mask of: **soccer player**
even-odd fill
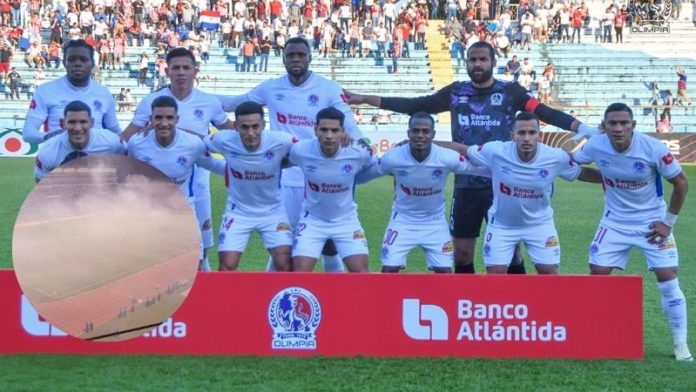
[[[377,162],[372,158],[370,147],[356,142],[347,147],[342,147],[341,141],[345,136],[344,121],[346,117],[342,111],[332,107],[328,107],[319,111],[316,118],[316,138],[300,141],[291,148],[288,161],[300,168],[304,174],[307,186],[302,216],[295,229],[296,235],[292,251],[294,271],[312,271],[326,241],[332,239],[350,272],[368,272],[368,248],[364,231],[358,219],[357,208],[353,198],[356,174]]]
[[[226,111],[233,111],[237,105],[247,101],[252,101],[268,106],[270,121],[270,130],[287,132],[303,140],[315,138],[315,118],[320,109],[333,106],[345,114],[345,130],[351,138],[358,139],[363,136],[354,121],[351,108],[347,103],[341,87],[335,82],[310,71],[309,66],[311,62],[311,50],[307,41],[299,37],[288,39],[283,54],[283,60],[287,74],[281,77],[267,80],[245,94],[232,97],[218,96]],[[302,171],[298,168],[283,169],[281,180],[283,200],[291,226],[296,227],[299,220],[305,191]],[[335,247],[329,242],[323,253],[324,270],[328,272],[343,272],[343,265],[335,251]]]
[[[532,113],[522,111],[513,120],[512,141],[494,141],[471,147],[461,146],[459,151],[469,158],[472,164],[488,167],[492,173],[493,201],[487,215],[488,222],[483,249],[484,264],[488,273],[499,274],[506,273],[515,248],[520,242],[524,242],[535,268],[539,274],[557,274],[561,251],[550,202],[553,191],[553,181],[558,177],[571,181],[578,179],[582,181],[601,183],[601,176],[597,170],[578,166],[565,151],[540,143],[540,131],[539,118]]]
[[[687,318],[686,301],[677,277],[678,263],[678,253],[672,230],[686,198],[688,187],[688,181],[678,162],[671,154],[665,145],[655,138],[634,131],[636,125],[631,108],[622,103],[613,103],[606,108],[602,125],[605,133],[591,139],[578,151],[572,154],[574,160],[579,163],[596,162],[604,180],[605,208],[598,230],[591,244],[589,258],[591,275],[608,275],[616,268],[625,269],[631,248],[639,248],[646,258],[649,269],[654,271],[662,298],[662,305],[674,336],[674,354],[677,360],[686,361],[694,360],[687,346]],[[662,177],[672,184],[673,190],[668,207],[663,198]]]
[[[398,272],[406,267],[408,253],[414,248],[420,246],[425,252],[428,269],[438,273],[452,273],[453,246],[445,213],[445,192],[447,177],[450,172],[459,173],[471,173],[491,175],[487,168],[473,166],[461,155],[449,149],[432,144],[435,134],[433,117],[425,112],[417,112],[410,117],[408,127],[409,143],[392,149],[379,159],[379,164],[371,167],[364,175],[368,178],[386,174],[393,175],[395,180],[395,195],[391,218],[385,233],[381,252],[382,272]],[[358,181],[364,182],[362,173]]]
[[[41,143],[63,131],[64,125],[64,109],[68,103],[78,100],[83,102],[89,106],[95,129],[106,129],[117,135],[122,133],[116,117],[115,100],[109,90],[92,79],[91,72],[94,66],[94,49],[82,39],[70,41],[64,48],[63,63],[68,74],[58,79],[44,83],[37,87],[25,117],[25,121],[23,129],[23,139],[29,143]]]
[[[145,162],[159,170],[171,179],[190,203],[195,213],[196,192],[202,192],[191,183],[195,177],[194,173],[201,167],[222,175],[225,171],[225,161],[213,158],[209,153],[203,141],[196,135],[176,129],[179,118],[177,101],[171,96],[161,96],[154,99],[150,104],[151,117],[150,122],[155,132],[136,134],[128,140],[128,154],[134,158]],[[202,243],[199,270],[208,271],[204,245]]]
[[[220,270],[236,270],[251,233],[256,229],[270,253],[276,271],[291,271],[291,258],[292,232],[282,200],[279,185],[282,164],[287,157],[290,148],[297,139],[289,133],[266,131],[262,104],[247,102],[235,107],[236,131],[226,130],[205,137],[206,145],[214,152],[221,153],[227,161],[228,197],[226,212],[223,216],[218,238],[218,247],[220,263]]]
[[[46,142],[37,155],[35,169],[36,182],[40,181],[43,177],[55,168],[78,157],[90,155],[118,154],[124,155],[126,151],[125,147],[117,135],[103,129],[95,128],[90,106],[81,101],[73,101],[64,106],[62,115],[65,131],[58,136]]]
[[[203,92],[193,87],[198,70],[195,64],[195,56],[186,48],[177,48],[170,51],[166,56],[167,68],[166,72],[171,81],[170,85],[145,96],[137,107],[134,118],[124,131],[123,137],[125,141],[135,133],[146,129],[151,117],[151,104],[157,97],[166,96],[174,98],[177,103],[180,118],[177,124],[179,130],[195,134],[201,139],[208,135],[211,124],[219,129],[233,128],[233,122],[229,120],[215,96]],[[211,218],[211,211],[209,181],[210,174],[206,169],[194,170],[194,178],[193,185],[196,189],[196,197],[195,202],[196,216],[202,235],[204,246],[206,250],[214,246]],[[204,265],[208,264],[206,254]]]
[[[495,50],[489,43],[481,41],[471,45],[467,52],[467,71],[471,82],[454,82],[432,95],[415,98],[390,98],[345,92],[351,104],[366,104],[397,112],[412,114],[419,111],[434,113],[450,111],[453,141],[471,145],[497,140],[506,141],[510,140],[511,123],[516,112],[523,110],[535,113],[544,122],[585,135],[596,133],[595,129],[581,123],[572,117],[542,104],[519,84],[493,79],[493,71],[496,67]],[[481,225],[492,202],[493,192],[490,179],[471,175],[456,175],[455,188],[451,212],[450,227],[454,241],[455,273],[474,273],[474,249]],[[525,273],[518,247],[509,273]]]

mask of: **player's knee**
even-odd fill
[[[507,270],[508,266],[506,265],[489,265],[491,266],[486,266],[486,270],[487,274],[507,274]]]
[[[536,268],[538,274],[558,275],[558,265],[539,264],[535,264],[535,268]]]
[[[271,250],[271,255],[276,271],[281,271],[288,272],[292,270],[291,256],[290,251],[290,247],[282,246],[283,247],[278,247]]]
[[[590,264],[590,274],[593,275],[610,275],[613,269],[613,267],[600,266],[595,264]]]
[[[384,273],[399,273],[400,269],[400,267],[394,266],[382,266],[381,272]]]

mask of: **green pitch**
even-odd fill
[[[326,358],[303,358],[116,356],[52,356],[42,355],[0,356],[0,390],[92,390],[110,388],[117,390],[187,390],[207,388],[218,390],[419,390],[427,391],[458,390],[522,391],[533,390],[556,391],[656,391],[661,390],[696,391],[696,363],[677,363],[671,356],[671,335],[662,311],[658,291],[641,255],[634,253],[625,274],[644,274],[645,342],[645,361],[499,360]],[[603,205],[601,188],[596,185],[557,181],[554,208],[563,253],[561,265],[562,273],[587,274],[587,251],[601,214]],[[21,203],[33,186],[32,159],[8,158],[0,161],[0,268],[11,268],[11,241],[13,225]],[[382,236],[389,216],[392,193],[391,179],[383,178],[359,187],[357,193],[361,221],[366,231],[371,251],[370,263],[372,271],[378,271]],[[676,233],[681,259],[680,282],[688,302],[692,353],[696,348],[696,323],[696,267],[693,262],[696,250],[696,197],[692,192],[680,215]],[[265,268],[267,256],[258,237],[254,236],[241,262],[241,271],[259,271]],[[217,231],[226,195],[221,178],[212,178],[214,224]],[[408,272],[426,272],[421,252],[414,252],[409,259]],[[696,167],[685,167],[686,175],[696,184]],[[478,250],[476,268],[480,273],[483,267]],[[213,254],[210,265],[217,269],[217,259]],[[671,186],[666,182],[665,188],[669,193]],[[527,270],[534,269],[527,260]]]

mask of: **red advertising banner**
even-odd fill
[[[200,273],[187,300],[172,317],[143,337],[121,342],[90,342],[68,336],[42,319],[22,294],[12,270],[2,270],[0,274],[0,308],[3,318],[0,328],[0,353],[132,353],[215,355],[305,355],[403,357],[408,356],[518,358],[643,359],[642,277],[445,275],[399,274],[205,273]]]

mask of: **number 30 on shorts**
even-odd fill
[[[384,244],[392,246],[398,236],[398,231],[390,229],[388,229],[385,235],[385,238],[383,244]]]

